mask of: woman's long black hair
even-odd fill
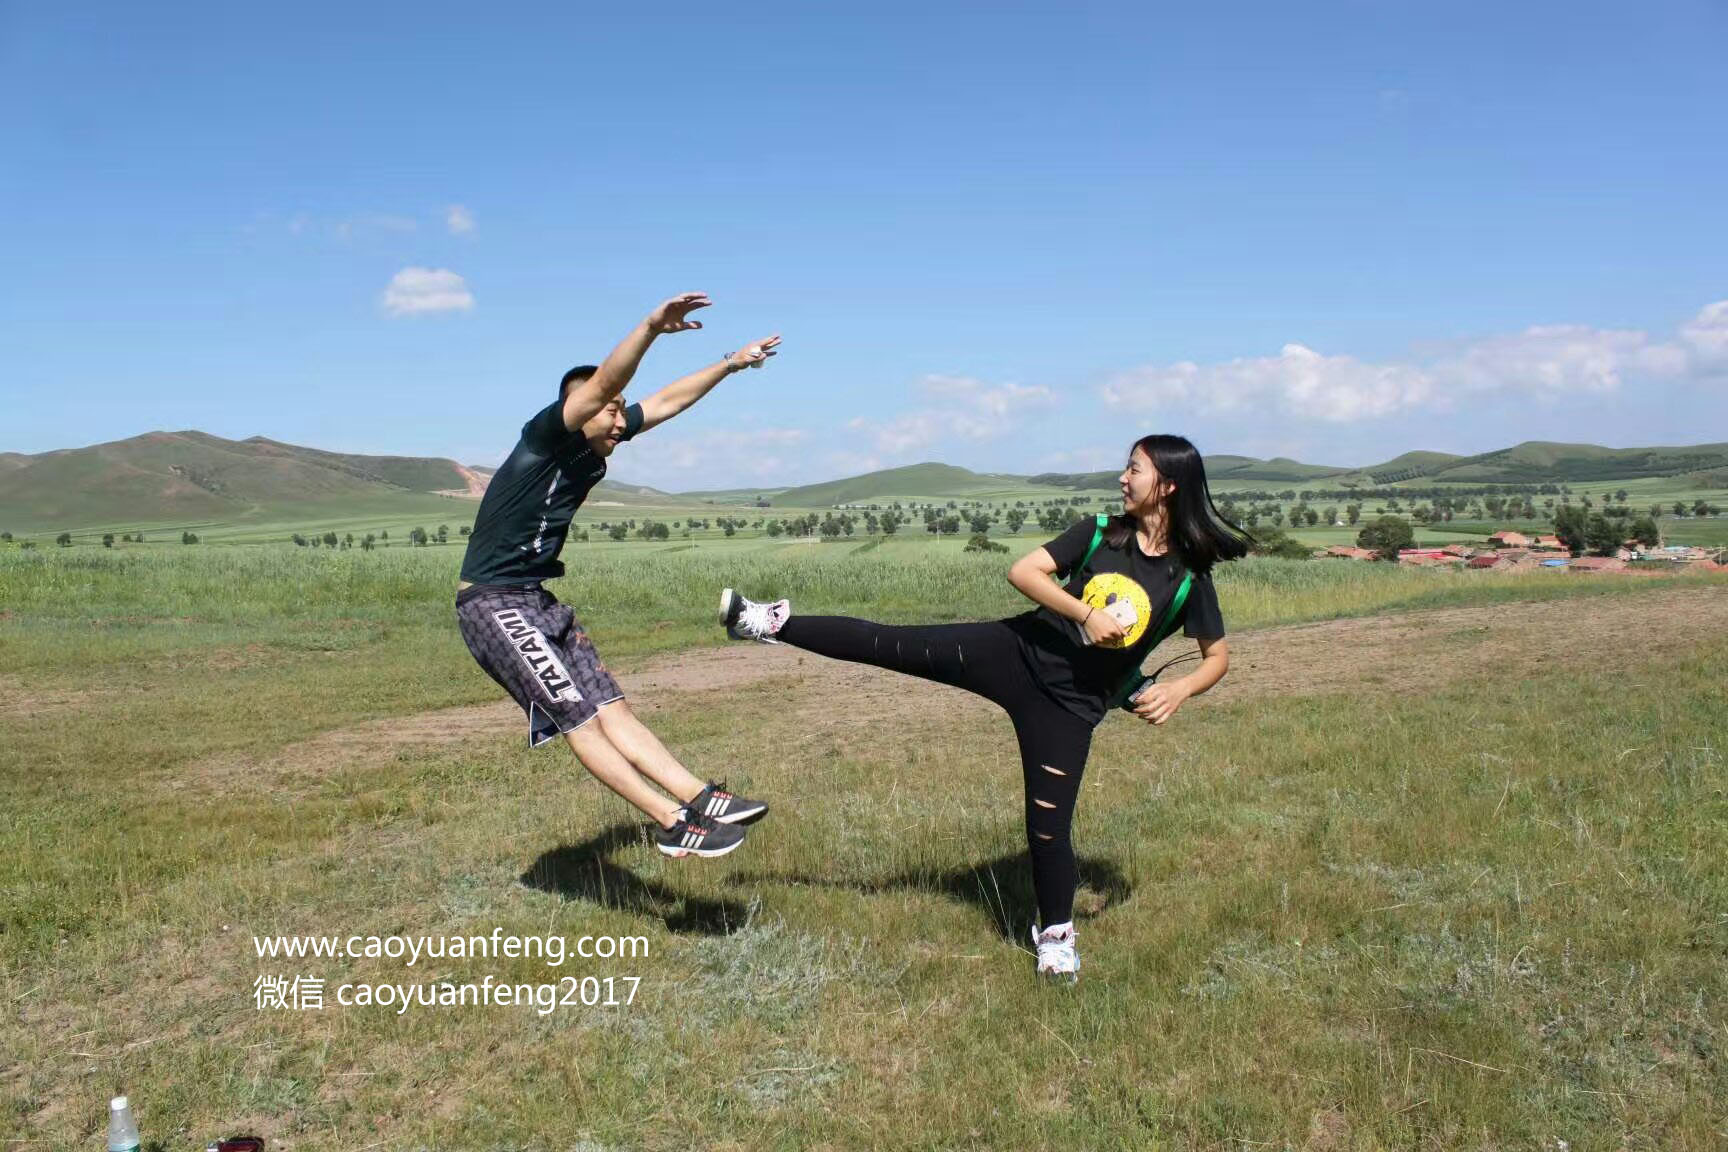
[[[1212,501],[1201,455],[1189,440],[1181,436],[1157,434],[1140,438],[1131,449],[1146,452],[1161,480],[1175,485],[1175,491],[1165,500],[1168,544],[1191,573],[1205,573],[1220,560],[1235,560],[1247,554],[1254,540],[1245,530],[1223,516]],[[1126,513],[1112,517],[1105,531],[1104,542],[1112,548],[1122,548],[1133,537],[1139,521]]]

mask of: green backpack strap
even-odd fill
[[[1081,568],[1085,567],[1097,550],[1102,542],[1104,530],[1108,526],[1109,518],[1108,514],[1098,513],[1095,520],[1095,530],[1088,548],[1076,568],[1076,573]]]
[[[1182,578],[1155,633],[1152,642],[1145,650],[1149,653],[1155,649],[1174,632],[1192,585],[1192,574],[1184,570]],[[1122,707],[1150,677],[1145,676],[1140,667],[1135,667],[1111,698],[1111,706]]]

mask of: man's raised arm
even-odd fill
[[[643,418],[640,430],[645,431],[684,411],[703,397],[728,375],[746,368],[759,367],[769,358],[775,356],[781,337],[775,336],[750,344],[722,360],[676,380],[648,397],[641,402]]]
[[[622,392],[632,378],[649,346],[658,335],[702,328],[701,322],[687,319],[689,312],[708,306],[711,302],[705,293],[685,293],[664,302],[630,332],[608,355],[594,374],[571,389],[565,399],[562,415],[565,427],[573,432],[577,430]]]

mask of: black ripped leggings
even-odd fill
[[[971,691],[1003,707],[1013,722],[1021,753],[1027,838],[1041,925],[1046,927],[1071,921],[1077,875],[1070,831],[1094,726],[1055,703],[1035,682],[1021,655],[1022,639],[1003,621],[927,626],[888,626],[849,617],[794,616],[775,634],[782,642],[825,656],[882,667]]]

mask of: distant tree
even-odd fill
[[[194,545],[199,543],[199,537],[195,534],[188,531],[183,531],[182,538],[183,545]]]
[[[983,532],[971,536],[963,551],[968,553],[979,552],[1008,552],[1008,547],[991,541]]]
[[[115,538],[112,533],[105,533],[102,538],[102,543],[105,548],[112,548],[114,544]]]
[[[72,546],[72,538],[69,532],[62,532],[56,538],[56,543],[62,547],[68,547]]]
[[[1563,506],[1555,513],[1553,523],[1554,533],[1565,548],[1575,554],[1582,554],[1587,551],[1588,543],[1589,516],[1581,509]]]
[[[1399,550],[1412,547],[1414,543],[1414,533],[1409,523],[1400,517],[1382,516],[1361,530],[1356,538],[1358,546],[1376,551],[1380,560],[1397,562]]]
[[[1310,548],[1281,530],[1274,528],[1255,534],[1252,550],[1254,554],[1290,559],[1309,559],[1312,553]]]
[[[628,527],[621,523],[611,525],[608,530],[608,534],[613,541],[621,541],[625,540],[628,534]]]
[[[1601,515],[1590,515],[1586,527],[1586,542],[1591,552],[1600,556],[1611,556],[1621,547],[1624,536],[1622,528],[1614,522]]]
[[[1655,519],[1649,516],[1642,516],[1633,520],[1627,529],[1627,538],[1651,548],[1660,547],[1660,535]]]

